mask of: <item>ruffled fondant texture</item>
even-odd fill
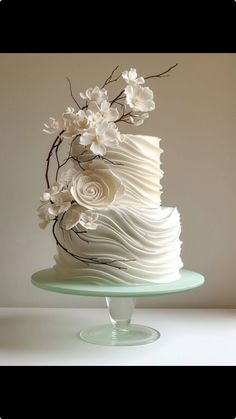
[[[115,164],[108,163],[112,171],[120,180],[124,186],[124,193],[115,204],[115,206],[122,207],[130,207],[149,208],[158,207],[161,203],[161,191],[162,187],[160,181],[163,176],[163,172],[160,168],[161,163],[160,158],[162,151],[160,144],[161,139],[153,136],[137,135],[123,135],[122,142],[116,147],[107,149],[105,157]],[[78,142],[73,145],[72,151],[73,155],[76,159],[81,152],[81,147]],[[86,155],[82,158],[86,161]]]
[[[74,232],[67,232],[57,228],[56,233],[63,245],[71,252],[86,258],[99,258],[104,261],[120,260],[114,264],[125,269],[119,269],[108,265],[86,264],[75,259],[58,246],[58,253],[55,257],[56,263],[54,267],[59,277],[66,279],[75,277],[82,281],[94,281],[100,283],[140,284],[147,283],[161,283],[175,281],[180,277],[179,270],[183,265],[180,257],[181,243],[179,238],[181,229],[180,222],[180,217],[177,209],[164,207],[156,208],[134,208],[116,208],[96,211],[99,215],[99,225],[96,230],[90,230],[83,236],[88,242],[83,241]]]
[[[118,147],[108,149],[104,161],[123,185],[124,193],[107,209],[96,209],[98,226],[96,230],[88,230],[86,234],[79,237],[72,231],[63,231],[58,226],[56,233],[62,245],[72,253],[84,258],[94,259],[106,262],[116,261],[112,265],[92,263],[86,264],[74,258],[58,246],[58,253],[55,257],[56,263],[54,267],[59,277],[63,279],[76,278],[80,281],[92,281],[99,283],[108,283],[133,284],[173,282],[180,277],[179,269],[183,266],[180,255],[181,249],[181,242],[179,238],[181,229],[180,222],[180,217],[177,209],[160,207],[161,186],[160,182],[164,172],[160,168],[160,158],[162,151],[160,147],[160,139],[156,137],[140,135],[124,135]],[[78,140],[73,143],[72,150],[72,156],[86,161],[90,159],[90,151],[80,156],[82,150]],[[92,170],[93,163],[83,163],[85,170]],[[78,171],[78,165],[75,161],[75,166]],[[116,265],[123,269],[118,269]]]

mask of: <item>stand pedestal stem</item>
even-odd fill
[[[80,338],[87,342],[100,345],[115,346],[126,346],[141,345],[153,342],[160,337],[160,333],[152,328],[140,325],[130,324],[135,305],[135,299],[128,297],[106,297],[106,301],[109,313],[111,324],[97,326],[82,330],[80,333]]]
[[[114,333],[125,332],[129,331],[129,326],[135,306],[135,302],[136,300],[132,298],[110,297],[106,297],[106,301],[109,312],[110,319],[113,327],[114,329]]]

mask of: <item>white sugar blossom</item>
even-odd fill
[[[97,86],[93,87],[95,88],[91,88],[87,89],[85,93],[80,93],[81,98],[92,101],[94,101],[98,104],[100,104],[102,101],[107,100],[107,90],[103,88],[104,89],[101,89]]]
[[[66,111],[62,114],[63,122],[63,127],[65,131],[64,131],[63,135],[65,138],[69,138],[69,139],[79,134],[79,128],[77,122],[77,116],[73,107],[68,107]]]
[[[73,204],[64,215],[62,223],[64,228],[67,230],[69,230],[76,226],[79,222],[81,213],[82,212],[84,208],[77,204]]]
[[[64,131],[63,136],[66,138],[72,138],[77,135],[82,133],[84,130],[88,129],[90,125],[90,121],[85,111],[81,110],[80,110],[76,113],[73,107],[68,107],[66,111],[64,112],[62,116],[63,120],[63,125]]]
[[[80,205],[91,210],[96,209],[103,209],[108,207],[114,204],[114,203],[120,196],[124,191],[123,186],[119,178],[115,176],[111,170],[104,164],[94,162],[94,166],[93,169],[81,171],[72,179],[72,186],[70,190],[73,197],[76,202]]]
[[[99,225],[94,222],[97,221],[99,216],[98,214],[90,210],[88,210],[86,211],[81,213],[80,216],[79,221],[82,226],[88,230],[95,230],[97,227]]]
[[[47,209],[48,213],[52,216],[56,216],[66,211],[71,205],[71,198],[72,198],[68,190],[63,190],[63,185],[64,184],[55,182],[50,188],[46,190],[43,195],[40,199],[44,204],[42,204],[46,206],[41,206],[42,211]]]
[[[95,101],[90,102],[89,106],[89,110],[93,112],[94,116],[95,114],[97,119],[99,122],[99,116],[101,120],[101,117],[109,122],[112,121],[116,121],[119,117],[119,112],[117,108],[111,107],[110,102],[103,100],[99,106],[98,105]]]
[[[104,156],[106,153],[106,147],[114,147],[118,145],[120,141],[120,134],[118,130],[115,125],[111,124],[104,120],[96,126],[87,130],[86,132],[81,135],[80,139],[80,143],[85,146],[90,145],[90,149],[94,154]]]
[[[142,87],[139,85],[128,85],[125,89],[126,100],[128,105],[132,108],[133,111],[149,112],[155,109],[155,104],[153,100],[153,94],[152,90],[148,87]]]
[[[62,213],[63,213],[69,209],[71,205],[71,197],[68,191],[62,191],[55,195],[52,200],[54,202],[49,206],[48,210],[49,214],[53,216],[57,216]]]
[[[61,193],[61,191],[63,187],[62,183],[60,183],[56,182],[52,184],[50,188],[49,188],[45,191],[40,199],[42,202],[46,202],[53,199],[60,191]]]
[[[85,210],[85,208],[80,205],[76,204],[73,204],[68,210],[65,214],[62,221],[63,227],[67,231],[75,227],[79,224],[84,228],[93,230],[97,228],[97,224],[94,222],[98,220],[98,214],[90,210]]]
[[[145,82],[145,81],[143,77],[137,77],[137,73],[136,69],[132,68],[128,71],[123,71],[122,74],[123,79],[125,80],[127,84],[144,84]]]
[[[79,132],[83,132],[84,130],[88,129],[90,125],[90,121],[88,116],[87,115],[85,111],[81,110],[79,110],[76,114],[76,122]]]
[[[60,132],[58,131],[64,130],[63,137],[70,139],[88,129],[90,125],[90,120],[88,116],[84,110],[80,110],[76,113],[73,107],[68,107],[62,115],[62,117],[59,121],[51,117],[48,124],[44,124],[45,128],[43,131],[50,134],[54,134]]]
[[[57,120],[54,118],[50,117],[49,120],[49,121],[46,125],[44,122],[45,129],[44,127],[43,132],[50,134],[54,134],[58,132],[60,130],[62,130],[63,126],[63,121]]]
[[[142,114],[135,115],[133,116],[134,117],[130,116],[130,120],[135,126],[139,126],[143,124],[145,119],[149,118],[149,114],[148,113],[144,113]]]
[[[37,214],[41,221],[40,220],[39,226],[41,229],[45,229],[50,222],[51,220],[50,216],[48,212],[48,207],[49,207],[48,203],[42,203],[37,209]]]
[[[90,128],[95,127],[95,126],[103,121],[103,118],[99,107],[96,109],[95,110],[96,102],[90,102],[89,107],[89,109],[87,109],[87,113],[89,121],[90,121]],[[90,110],[90,104],[92,109],[93,107],[94,111],[93,112],[91,108]]]

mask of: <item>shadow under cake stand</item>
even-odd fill
[[[147,344],[155,341],[160,337],[160,333],[155,329],[142,325],[130,324],[135,304],[135,299],[140,297],[157,296],[187,291],[194,289],[203,285],[204,281],[204,277],[200,274],[195,272],[183,269],[180,271],[181,275],[180,279],[170,283],[134,285],[132,286],[122,284],[120,285],[114,285],[100,284],[96,281],[84,282],[78,279],[72,279],[64,280],[58,279],[53,268],[50,268],[36,272],[32,276],[32,283],[37,287],[45,290],[59,293],[86,296],[105,297],[110,316],[111,324],[100,325],[81,330],[78,337],[87,342],[100,345],[117,346],[127,346]]]

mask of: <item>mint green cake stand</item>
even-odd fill
[[[110,316],[111,324],[100,325],[81,330],[79,334],[80,339],[93,344],[113,346],[127,346],[147,344],[155,341],[160,337],[160,333],[156,329],[141,325],[130,324],[135,304],[135,299],[140,297],[157,296],[182,292],[192,290],[203,285],[204,281],[204,277],[198,273],[183,269],[181,271],[181,278],[171,283],[134,285],[133,286],[123,285],[109,285],[95,281],[86,282],[80,279],[58,279],[54,270],[52,268],[38,271],[32,275],[32,283],[37,287],[45,290],[59,293],[86,296],[105,297]]]

